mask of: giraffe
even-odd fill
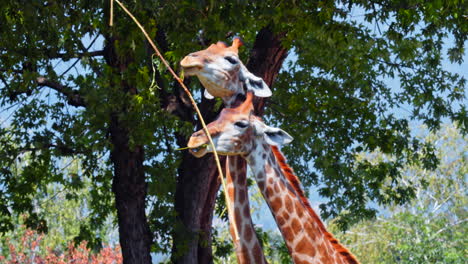
[[[243,157],[252,169],[258,185],[272,212],[294,262],[295,263],[340,264],[358,264],[357,259],[327,231],[325,226],[313,209],[300,186],[300,182],[286,162],[285,158],[279,150],[278,146],[292,142],[292,137],[281,129],[267,126],[257,117],[251,114],[253,109],[252,100],[253,94],[249,92],[245,101],[239,106],[235,108],[224,108],[216,121],[210,123],[207,128],[215,143],[216,150],[223,155],[235,155]],[[212,151],[211,146],[207,145],[208,139],[201,129],[193,134],[188,143],[191,153],[197,157],[201,157]]]
[[[196,75],[205,88],[204,95],[207,99],[211,99],[215,97],[221,97],[227,108],[230,107],[236,100],[238,94],[244,94],[244,84],[247,90],[252,90],[257,97],[268,97],[272,94],[270,89],[262,79],[249,72],[245,66],[240,60],[238,54],[238,49],[242,44],[240,38],[234,38],[232,45],[228,46],[222,42],[210,45],[207,49],[191,53],[184,58],[180,63],[184,71],[184,75],[189,76]]]
[[[190,76],[195,74],[206,89],[204,95],[210,100],[213,96],[221,97],[226,107],[233,107],[239,104],[238,95],[244,95],[244,84],[247,89],[255,89],[257,96],[271,96],[271,91],[261,78],[255,76],[249,72],[239,59],[238,54],[238,49],[242,44],[239,38],[235,38],[231,46],[227,47],[224,43],[220,42],[211,45],[207,49],[192,53],[188,55],[181,61],[181,65],[184,69],[184,74]],[[237,156],[231,156],[226,158],[226,184],[230,205],[234,210],[233,214],[229,213],[230,225],[230,232],[233,239],[236,255],[238,263],[243,264],[253,263],[263,264],[267,263],[260,243],[256,235],[251,216],[250,209],[246,173],[247,166],[244,160]],[[239,236],[235,235],[237,230]]]

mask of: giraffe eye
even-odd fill
[[[249,126],[249,125],[248,121],[244,120],[240,121],[238,121],[234,123],[234,125],[240,128],[245,128]]]
[[[231,56],[227,56],[223,58],[229,62],[229,63],[233,64],[233,65],[238,63],[237,59]]]

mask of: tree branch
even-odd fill
[[[414,70],[415,68],[407,64],[398,63],[394,62],[387,61],[385,60],[372,58],[368,57],[370,59],[374,61],[375,61],[389,65],[398,68],[407,68],[412,69]]]
[[[54,51],[46,50],[41,50],[41,53],[46,55],[45,56],[49,59],[61,59],[64,61],[68,61],[72,59],[80,59],[84,57],[95,57],[104,56],[104,50],[89,51],[88,52],[86,48],[81,49],[83,50],[82,52],[70,53],[59,53]],[[1,56],[7,58],[7,55],[3,56]],[[23,55],[22,53],[19,54]]]
[[[0,74],[0,79],[4,84],[7,89],[11,89],[9,87],[9,85],[5,78],[1,75]]]
[[[84,107],[86,106],[84,98],[80,95],[78,91],[71,88],[63,85],[57,82],[51,81],[44,76],[40,76],[36,78],[36,82],[39,87],[48,87],[66,96],[68,100],[68,104],[78,107],[80,106]],[[30,94],[33,90],[29,89],[25,91],[9,91],[9,98],[16,98],[16,96],[23,93]],[[8,87],[8,84],[4,78],[1,76],[0,80]],[[23,70],[16,70],[13,72],[20,74],[24,72]],[[0,67],[0,72],[4,72],[9,71],[6,69]]]
[[[87,52],[87,51],[76,53],[70,56],[68,53],[58,53],[52,56],[49,57],[52,58],[70,59],[74,58],[91,57],[103,56],[104,54],[104,50],[96,50],[98,51],[93,51]]]
[[[42,76],[36,78],[36,81],[39,87],[48,87],[60,93],[61,94],[66,96],[68,100],[68,104],[78,107],[80,106],[85,107],[86,105],[84,100],[77,90],[73,90],[72,88],[68,87],[56,82],[51,81],[46,78]]]
[[[79,154],[83,154],[83,152],[77,151],[61,143],[57,144],[48,143],[40,147],[25,147],[19,148],[17,149],[18,153],[32,152],[44,150],[49,150],[53,149],[54,150],[59,151],[62,156],[70,156]]]
[[[431,238],[433,239],[439,234],[450,228],[452,228],[454,226],[458,225],[467,221],[468,221],[468,218],[465,218],[450,224],[434,233]]]
[[[4,68],[0,68],[0,72],[10,72],[18,74],[21,74],[25,71],[21,70],[17,70]]]
[[[82,56],[77,57],[76,61],[66,70],[59,76],[63,76],[70,70],[80,61],[82,57],[86,56],[86,54],[97,54],[93,56],[88,56],[91,57],[100,56],[104,56],[106,51],[104,50],[89,52],[88,51],[94,44],[98,38],[99,36],[100,35],[96,35],[95,37],[87,47],[83,47],[83,45],[81,41],[79,42],[82,52],[77,54],[82,54]],[[97,68],[92,65],[92,63],[90,63],[90,66],[93,70],[98,76],[102,75],[101,71]],[[64,60],[63,57],[62,60]]]

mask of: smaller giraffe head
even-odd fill
[[[256,76],[249,72],[239,58],[238,53],[238,48],[243,44],[239,38],[234,38],[232,45],[228,46],[222,42],[210,45],[207,49],[191,53],[184,58],[180,63],[186,76],[191,76],[196,75],[206,89],[204,94],[206,98],[211,99],[214,97],[220,97],[226,100],[238,94],[245,94],[242,83],[246,85],[247,90],[251,90],[259,97],[268,97],[272,95],[271,91],[262,78]]]
[[[265,143],[276,146],[289,143],[293,138],[286,132],[278,128],[269,127],[262,122],[260,118],[256,117],[252,113],[253,108],[252,101],[253,94],[248,91],[246,100],[239,106],[235,108],[224,108],[216,120],[207,125],[208,130],[213,140],[217,152],[222,155],[240,155],[244,156],[249,154],[256,145]],[[204,130],[200,130],[192,134],[188,144],[191,153],[197,157],[201,157],[209,152],[213,152],[210,145]]]

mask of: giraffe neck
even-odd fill
[[[298,178],[292,173],[292,169],[285,163],[285,159],[276,147],[265,144],[257,144],[249,155],[245,157],[255,176],[258,185],[272,213],[295,263],[339,264],[337,263],[350,264],[357,264],[358,262],[352,254],[345,248],[328,232],[320,219],[311,207],[300,186]]]
[[[242,90],[237,90],[235,94],[231,96],[227,97],[223,97],[222,99],[226,108],[234,108],[240,105],[245,99],[245,94],[244,90],[240,89]]]
[[[239,156],[226,156],[226,185],[228,193],[230,205],[234,210],[233,215],[229,214],[230,229],[230,233],[233,240],[236,253],[237,262],[240,264],[248,264],[252,263],[264,264],[268,264],[262,248],[255,231],[250,212],[247,181],[247,165],[244,159]],[[242,82],[236,79],[226,88],[235,93],[233,95],[222,97],[222,99],[226,108],[233,108],[239,106],[245,99],[245,94]]]
[[[230,226],[230,231],[233,238],[238,238],[234,243],[237,259],[239,264],[250,263],[257,263],[262,264],[267,262],[261,246],[256,234],[251,217],[248,196],[248,191],[246,177],[246,162],[239,156],[228,156],[226,159],[226,182],[228,194],[230,198],[231,206],[234,210],[234,215],[229,215],[231,225]],[[234,233],[238,231],[238,236]]]
[[[238,99],[237,101],[237,99],[244,94],[241,93],[238,93],[232,96],[227,97],[223,97],[222,99],[226,108],[233,108],[237,106],[241,103]]]

